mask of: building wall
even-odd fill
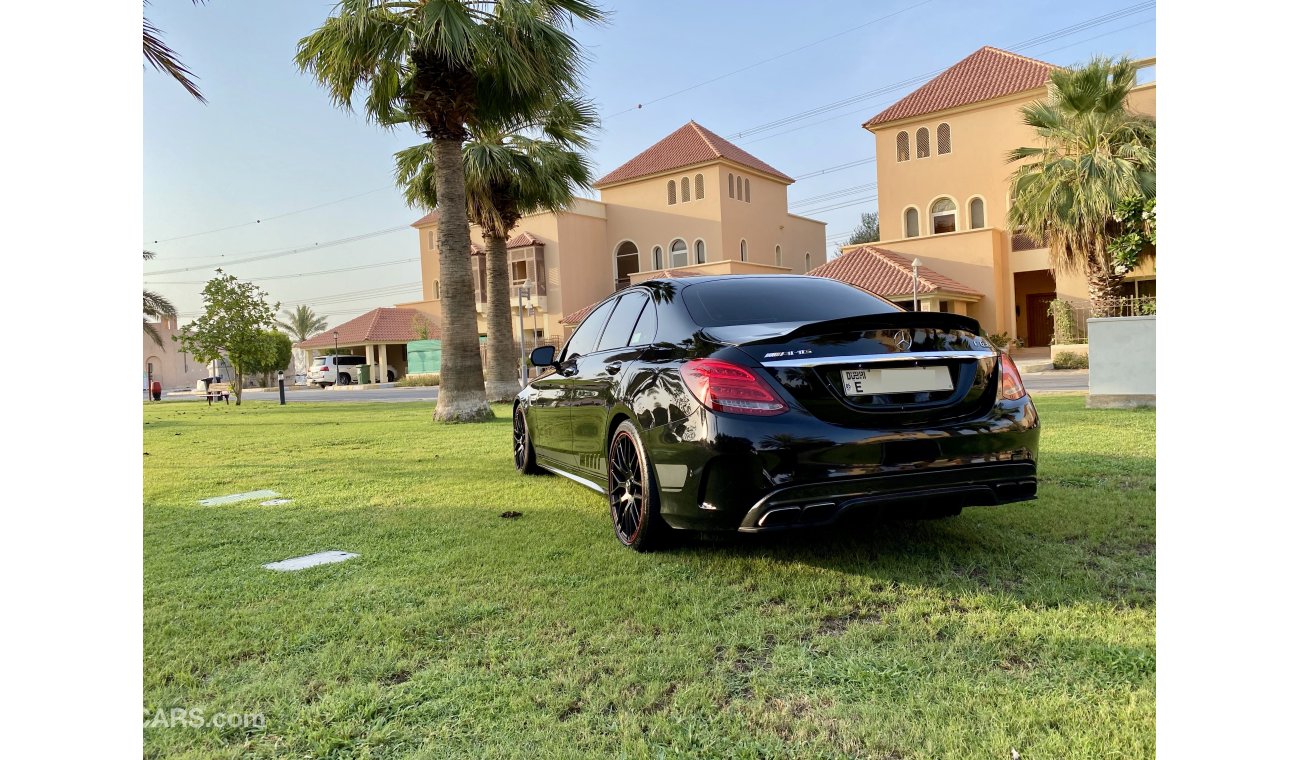
[[[182,351],[179,342],[172,339],[179,334],[177,322],[174,316],[153,324],[164,345],[159,346],[148,334],[143,335],[143,354],[140,369],[142,381],[142,388],[147,387],[148,381],[144,379],[151,364],[153,368],[152,379],[157,380],[161,383],[164,391],[182,388],[193,389],[198,381],[209,375],[208,367]]]
[[[1009,244],[1003,231],[998,229],[979,230],[900,240],[888,240],[875,245],[911,257],[920,258],[923,264],[980,292],[984,298],[969,305],[967,313],[978,321],[985,330],[991,333],[1008,332],[1012,330],[1014,308],[1011,302],[1011,273],[1005,265],[1006,248]]]

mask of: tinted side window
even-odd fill
[[[636,346],[649,344],[655,339],[657,324],[656,307],[653,302],[648,302],[642,311],[628,341],[628,346]]]
[[[646,302],[649,298],[643,293],[635,290],[621,297],[597,345],[597,351],[628,346],[628,340]]]
[[[565,349],[563,360],[567,360],[575,356],[581,356],[592,352],[604,326],[616,302],[612,299],[603,304],[586,317],[571,337]]]
[[[693,320],[703,327],[788,322],[808,322],[899,311],[893,305],[853,286],[827,278],[811,277],[765,277],[725,279],[689,285],[685,288],[683,300]]]

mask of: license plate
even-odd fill
[[[898,393],[908,393],[934,391],[951,391],[953,387],[950,373],[947,367],[941,366],[877,369],[842,370],[841,375],[845,394],[851,396]]]

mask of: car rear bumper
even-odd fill
[[[701,409],[689,419],[655,428],[644,439],[658,475],[662,516],[672,527],[702,530],[735,530],[757,532],[828,524],[854,512],[878,506],[897,506],[900,510],[942,514],[967,506],[1001,504],[1035,498],[1039,432],[1037,412],[1028,398],[999,402],[986,416],[926,427],[873,430],[838,427],[799,413],[762,418],[715,414]]]

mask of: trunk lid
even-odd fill
[[[861,426],[930,424],[980,416],[989,412],[997,398],[997,350],[980,336],[977,321],[960,315],[930,312],[897,312],[791,325],[741,325],[709,330],[714,339],[731,344],[762,366],[769,376],[809,412],[828,423]]]

